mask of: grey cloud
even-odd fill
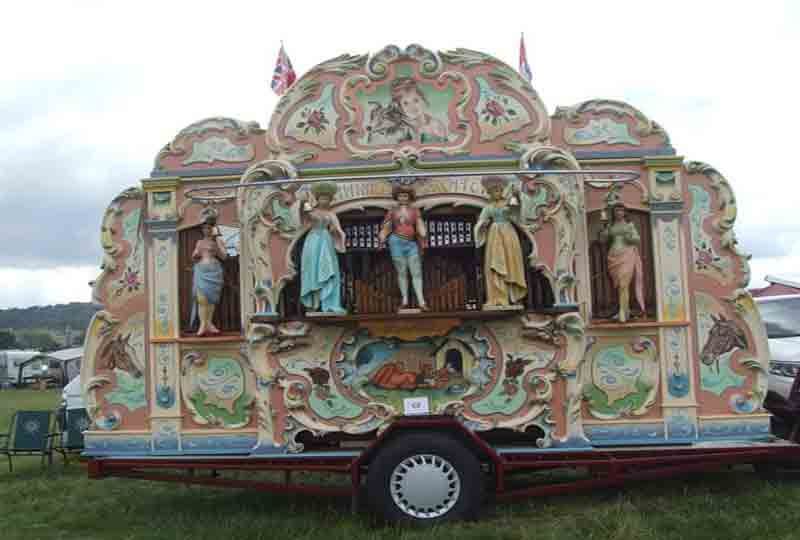
[[[20,81],[0,89],[0,125],[4,134],[13,136],[18,129],[55,111],[68,110],[74,111],[99,110],[109,106],[112,99],[128,95],[135,95],[138,88],[145,86],[145,79],[142,75],[142,67],[113,65],[74,73],[68,79],[55,79]]]
[[[0,183],[3,193],[0,199],[0,225],[6,249],[0,250],[0,266],[25,269],[50,268],[55,266],[97,264],[100,258],[99,227],[102,213],[113,196],[129,185],[137,183],[145,164],[121,163],[111,166],[112,160],[100,154],[57,139],[43,141],[15,154],[11,163],[7,163],[0,171]]]
[[[738,243],[743,250],[756,258],[770,258],[788,255],[792,252],[793,241],[800,241],[800,227],[795,227],[759,225],[753,226],[737,226],[736,230]]]
[[[127,140],[114,125],[104,123],[110,116],[107,111],[126,106],[124,100],[137,91],[137,70],[142,68],[116,65],[77,73],[65,80],[27,81],[0,90],[0,226],[4,249],[0,250],[0,267],[35,269],[74,265],[94,265],[100,261],[99,226],[103,211],[113,197],[123,189],[135,184],[149,172],[150,164],[137,149],[120,156],[120,148],[108,143],[114,137],[122,144]],[[51,120],[63,111],[70,114],[58,126]],[[152,153],[156,153],[159,141],[154,141]]]

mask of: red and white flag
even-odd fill
[[[532,73],[527,58],[524,40],[524,34],[522,34],[520,39],[519,58],[519,72],[527,81],[531,82],[532,78]]]
[[[289,58],[284,49],[283,42],[281,45],[275,67],[271,84],[272,90],[278,95],[282,95],[293,83],[296,79],[296,74],[293,69]]]

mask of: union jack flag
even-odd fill
[[[271,84],[272,90],[278,95],[282,95],[293,83],[296,79],[296,74],[292,67],[291,62],[285,51],[282,42],[281,45],[275,67]]]
[[[532,79],[532,72],[528,62],[526,52],[524,40],[524,33],[520,38],[519,61],[519,72],[529,83]]]

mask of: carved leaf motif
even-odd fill
[[[309,74],[322,73],[331,73],[337,75],[343,76],[353,71],[358,71],[364,68],[368,59],[368,55],[364,54],[360,55],[343,54],[318,65],[309,72]]]
[[[164,170],[160,162],[164,157],[185,154],[186,150],[185,143],[185,139],[192,136],[199,136],[207,132],[216,131],[220,132],[229,129],[235,131],[237,137],[245,138],[251,135],[256,135],[264,133],[257,122],[243,122],[232,118],[218,117],[211,117],[191,124],[179,132],[170,143],[166,144],[157,155],[154,162],[154,170],[159,171]]]
[[[610,113],[618,117],[630,117],[636,121],[635,133],[641,137],[646,137],[652,135],[657,135],[661,137],[665,146],[670,144],[669,135],[660,125],[650,119],[637,109],[624,102],[612,100],[590,100],[571,106],[557,108],[553,118],[563,118],[574,124],[580,122],[580,115],[587,112],[600,113]]]
[[[473,67],[488,62],[496,62],[497,60],[493,57],[484,53],[464,48],[456,48],[456,49],[444,51],[440,53],[441,58],[446,62],[451,64],[460,65],[467,68]]]
[[[741,273],[740,279],[737,283],[737,288],[746,288],[750,280],[751,271],[749,262],[751,255],[743,251],[739,246],[734,229],[737,213],[737,203],[732,189],[726,178],[715,168],[703,162],[691,161],[685,164],[688,174],[702,174],[710,180],[712,189],[716,191],[720,200],[719,210],[714,211],[713,225],[720,234],[720,247],[731,251],[739,262]],[[713,246],[705,246],[706,249],[713,251]]]

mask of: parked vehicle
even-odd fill
[[[770,356],[769,381],[769,389],[788,399],[795,378],[800,371],[800,295],[787,295],[783,296],[764,297],[756,299],[766,330],[769,341]]]
[[[61,402],[57,411],[57,429],[60,435],[55,439],[54,450],[63,455],[65,463],[70,453],[80,453],[84,448],[83,432],[88,429],[90,425],[82,396],[80,376],[78,375],[71,380],[62,390]]]
[[[558,109],[552,117],[527,80],[493,56],[465,49],[435,52],[413,44],[404,50],[391,45],[373,55],[342,55],[314,67],[282,97],[265,131],[256,124],[216,116],[187,126],[158,154],[151,177],[115,198],[103,216],[101,234],[104,262],[92,294],[102,307],[88,327],[81,373],[84,398],[92,425],[84,440],[91,478],[110,476],[351,496],[392,521],[434,522],[473,516],[486,489],[499,498],[558,493],[743,463],[757,464],[797,454],[798,446],[770,435],[770,416],[764,409],[770,355],[764,325],[747,287],[748,259],[735,240],[736,199],[729,183],[716,168],[677,155],[664,128],[627,103],[597,99]],[[591,477],[577,482],[512,489],[505,481],[514,472],[566,468],[589,470]],[[350,478],[348,487],[294,485],[290,473],[295,470],[340,473]],[[283,484],[225,475],[228,470],[285,471]]]
[[[47,376],[49,367],[48,363],[40,357],[41,353],[35,350],[8,350],[4,351],[0,351],[0,387],[5,386],[23,386],[37,381]]]
[[[84,409],[85,407],[83,400],[82,393],[80,375],[78,375],[71,380],[62,390],[61,396],[61,400],[59,409],[64,411],[69,410]]]

